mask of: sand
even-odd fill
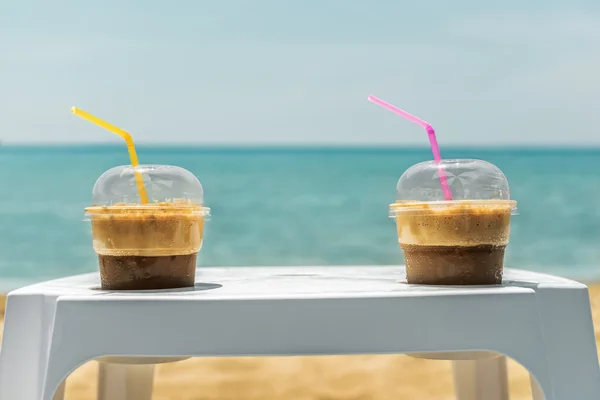
[[[405,399],[454,399],[450,362],[416,359],[403,355],[378,355],[374,356],[364,356],[237,358],[198,358],[157,366],[155,381],[155,400],[247,400],[387,400],[392,398]],[[95,399],[97,367],[96,362],[90,362],[77,369],[67,381],[66,400],[82,400]],[[513,361],[509,361],[509,374],[511,399],[530,399],[529,377],[525,369]],[[600,338],[600,284],[589,286],[597,343]],[[0,314],[4,314],[4,296],[0,300]]]

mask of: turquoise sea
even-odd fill
[[[175,164],[188,169],[198,176],[204,186],[206,204],[212,212],[199,262],[201,266],[271,266],[400,264],[402,259],[393,222],[388,219],[388,205],[395,199],[395,185],[402,172],[413,164],[431,158],[429,149],[238,148],[157,147],[139,146],[138,153],[142,163]],[[83,209],[91,202],[91,190],[96,178],[108,168],[128,163],[125,145],[105,146],[26,147],[2,146],[0,152],[0,291],[50,278],[97,270],[88,224],[83,221]],[[443,151],[445,158],[479,158],[492,162],[503,170],[511,185],[512,197],[519,202],[520,215],[514,218],[506,266],[547,272],[587,280],[600,279],[600,149],[472,149],[450,148]]]

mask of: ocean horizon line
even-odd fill
[[[159,143],[143,143],[136,143],[136,148],[154,152],[161,151],[204,152],[210,153],[217,152],[298,152],[302,153],[319,152],[376,152],[409,153],[425,151],[431,151],[427,145],[385,145],[339,144],[332,145],[322,144],[254,144],[250,145],[240,144],[210,144],[188,143],[165,144]],[[593,153],[600,152],[600,146],[540,145],[448,145],[443,147],[442,151],[451,151],[458,150],[470,152],[482,151],[487,153],[504,152],[549,153]],[[2,143],[0,150],[33,151],[69,151],[73,150],[82,151],[112,151],[126,148],[124,143],[96,142],[98,143]]]

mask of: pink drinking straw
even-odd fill
[[[372,102],[421,126],[427,131],[430,144],[434,159],[439,164],[442,160],[441,155],[433,127],[427,122],[378,98],[370,94],[367,99]],[[442,190],[445,200],[452,201],[452,197],[445,172],[441,166],[438,166],[440,183],[441,183]]]

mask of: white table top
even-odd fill
[[[168,290],[130,291],[104,291],[100,289],[99,273],[93,273],[58,279],[25,287],[11,292],[11,296],[17,295],[40,294],[63,296],[71,295],[88,297],[93,296],[128,298],[145,298],[154,299],[166,297],[191,298],[198,300],[256,299],[335,298],[356,298],[464,295],[534,291],[538,288],[585,288],[583,284],[568,279],[523,270],[505,269],[502,285],[484,286],[440,286],[408,285],[405,280],[405,270],[403,266],[301,266],[297,267],[248,267],[198,268],[195,287]]]
[[[350,354],[421,353],[490,351],[508,355],[525,365],[533,356],[543,359],[552,348],[559,356],[551,365],[558,365],[561,374],[578,366],[578,371],[598,369],[589,301],[585,285],[570,280],[537,273],[509,269],[505,271],[503,284],[483,287],[410,285],[403,282],[406,270],[401,266],[324,266],[320,267],[242,267],[198,269],[196,287],[161,291],[101,291],[98,273],[63,278],[19,289],[9,294],[3,342],[3,357],[7,357],[6,349],[14,349],[8,370],[28,351],[33,361],[46,354],[53,363],[64,363],[63,370],[56,373],[57,382],[80,361],[106,356],[123,357],[160,357]],[[588,356],[582,368],[581,355]],[[569,365],[562,362],[571,357]]]

